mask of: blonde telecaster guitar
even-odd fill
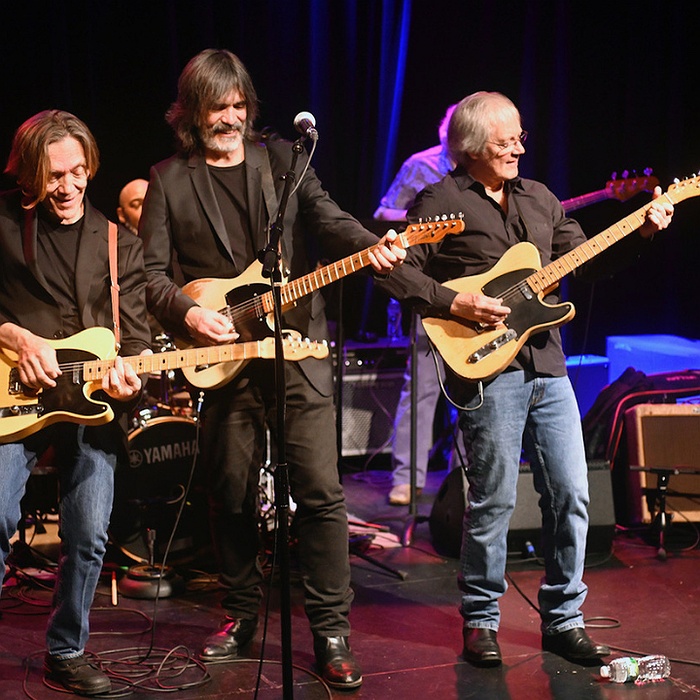
[[[476,293],[502,299],[511,311],[504,324],[485,326],[462,319],[424,318],[423,323],[427,334],[448,366],[458,375],[470,381],[489,380],[509,366],[527,339],[533,334],[563,325],[575,315],[574,305],[568,302],[552,305],[543,302],[544,296],[557,287],[561,279],[637,229],[644,223],[646,212],[652,203],[648,203],[609,228],[542,268],[539,253],[535,246],[527,242],[518,243],[506,252],[494,267],[482,274],[448,281],[445,286],[458,292]],[[661,197],[674,204],[700,194],[700,176],[673,184]]]
[[[20,382],[16,354],[0,347],[0,444],[21,439],[49,425],[61,421],[90,425],[99,425],[111,421],[115,415],[108,402],[92,400],[91,394],[100,389],[102,379],[114,364],[116,354],[115,337],[109,329],[98,327],[88,329],[62,340],[46,340],[55,350],[62,373],[57,380],[57,387],[34,392]],[[140,374],[187,368],[203,364],[250,360],[254,358],[271,358],[275,357],[274,338],[270,337],[254,342],[246,342],[209,347],[202,347],[121,358]],[[328,346],[324,343],[292,337],[283,339],[283,352],[286,360],[296,361],[310,357],[322,359],[328,356]]]
[[[272,323],[273,297],[269,282],[262,277],[262,265],[255,261],[240,275],[233,279],[204,278],[191,281],[183,287],[183,292],[196,301],[200,306],[218,311],[230,319],[243,341],[258,339],[271,335]],[[300,298],[365,267],[370,264],[369,254],[375,246],[364,250],[323,267],[281,286],[282,311],[290,310]],[[438,242],[449,234],[458,234],[464,230],[464,222],[460,219],[443,219],[409,225],[397,238],[397,244],[405,249],[415,244]],[[182,368],[188,382],[197,388],[212,389],[224,385],[240,372],[248,359],[218,363],[201,363],[194,367]]]

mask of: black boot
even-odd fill
[[[483,628],[475,628],[463,627],[463,640],[464,644],[462,654],[465,659],[478,666],[483,667],[491,667],[500,665],[502,662],[501,652],[497,640],[497,634],[495,630]]]
[[[591,640],[583,628],[574,628],[554,634],[545,634],[542,638],[542,646],[543,650],[556,654],[572,662],[587,666],[592,666],[600,664],[601,658],[610,654],[610,648],[605,645],[598,644]]]
[[[231,660],[238,657],[242,648],[250,643],[257,629],[258,617],[250,619],[237,619],[229,618],[224,621],[218,631],[207,637],[198,655],[200,660],[208,662]]]
[[[333,688],[340,689],[353,689],[359,687],[363,681],[361,669],[350,649],[348,637],[339,636],[335,637],[322,637],[314,636],[314,650],[317,666],[324,681]]]

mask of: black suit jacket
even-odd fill
[[[21,206],[21,196],[18,190],[0,194],[0,323],[12,322],[42,337],[51,338],[64,338],[60,310],[37,264],[37,210],[25,211]],[[85,329],[98,326],[113,328],[108,255],[108,220],[86,201],[83,230],[78,251],[75,271],[76,299],[82,325]],[[118,240],[118,280],[120,287],[120,317],[122,329],[122,355],[136,355],[150,345],[150,335],[145,318],[145,278],[141,240],[120,226]]]
[[[174,249],[186,283],[203,277],[234,278],[244,271],[236,266],[221,212],[216,199],[209,170],[202,155],[175,156],[152,167],[140,225],[140,234],[144,241],[148,286],[148,304],[151,311],[166,328],[185,338],[184,315],[194,303],[172,281],[172,253]],[[312,271],[308,244],[313,236],[326,257],[336,260],[377,243],[377,237],[337,205],[323,188],[313,169],[309,168],[295,193],[289,198],[284,221],[283,243],[284,263],[292,280]],[[267,225],[276,215],[263,193],[264,181],[264,161],[269,157],[275,196],[278,202],[283,192],[282,177],[290,167],[292,155],[290,142],[273,141],[265,145],[245,141],[246,187],[250,228],[256,238],[255,249],[265,247]],[[285,315],[286,324],[315,340],[328,339],[323,298],[318,291],[300,299],[296,307]],[[305,375],[321,394],[330,395],[333,389],[330,359],[326,362],[308,358],[300,363]],[[301,173],[308,157],[302,153],[295,172]]]
[[[25,211],[21,206],[21,195],[19,190],[0,194],[0,323],[12,322],[42,337],[53,339],[64,337],[63,324],[59,308],[37,264],[37,210]],[[85,200],[84,224],[77,255],[75,274],[76,297],[81,323],[84,329],[100,326],[113,329],[108,252],[108,220]],[[118,238],[118,283],[120,287],[120,319],[122,334],[121,356],[136,355],[150,346],[150,333],[146,320],[145,288],[146,282],[141,241],[126,229],[120,226]],[[110,401],[118,418],[122,419],[133,406],[135,401],[119,402],[102,395],[99,399]],[[119,421],[123,430],[126,426],[124,420]]]

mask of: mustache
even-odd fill
[[[228,134],[237,131],[241,133],[243,132],[245,125],[243,122],[236,124],[232,125],[220,123],[215,124],[212,128],[212,133],[217,134]]]

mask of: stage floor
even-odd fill
[[[457,560],[435,554],[428,523],[408,520],[408,508],[387,506],[389,471],[355,466],[344,470],[343,478],[352,522],[369,521],[383,529],[372,539],[361,526],[351,540],[356,551],[371,543],[366,553],[395,574],[353,554],[351,560],[354,592],[352,646],[363,667],[364,685],[355,692],[331,692],[313,674],[312,638],[305,618],[297,573],[293,572],[292,619],[293,697],[303,699],[352,697],[367,700],[394,698],[473,698],[481,700],[555,699],[560,700],[634,698],[648,700],[700,697],[700,553],[695,526],[674,525],[668,542],[673,550],[665,562],[659,561],[643,532],[615,532],[613,551],[590,554],[585,579],[590,589],[585,608],[590,635],[614,648],[617,655],[665,654],[671,658],[671,678],[659,683],[620,686],[601,681],[597,668],[582,668],[540,650],[538,615],[533,607],[542,570],[539,561],[514,555],[508,566],[510,588],[502,600],[502,619],[499,640],[505,660],[502,668],[478,669],[461,659],[461,619],[458,613]],[[122,560],[113,550],[92,611],[89,651],[98,654],[115,677],[114,686],[128,695],[132,684],[134,697],[153,698],[178,687],[177,698],[253,698],[259,673],[259,699],[283,698],[278,586],[272,581],[262,668],[256,660],[263,649],[262,625],[245,661],[201,666],[188,659],[221,619],[215,570],[208,556],[179,565],[187,590],[156,601],[119,596],[116,607],[111,602],[111,568],[123,577]],[[7,581],[0,604],[0,696],[6,700],[31,697],[41,700],[60,696],[43,683],[41,668],[50,592],[29,579]],[[446,472],[432,472],[417,507],[418,516],[428,516]],[[35,537],[31,544],[50,558],[56,555],[55,532],[49,522],[46,535]],[[413,525],[411,546],[401,545],[407,527]]]

